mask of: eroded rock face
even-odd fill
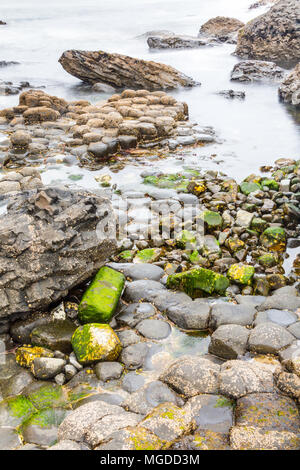
[[[300,63],[298,63],[294,70],[290,74],[283,82],[279,88],[279,95],[281,100],[286,103],[291,104],[295,106],[300,106]]]
[[[172,33],[160,33],[160,34],[149,36],[147,40],[147,43],[150,49],[169,49],[192,48],[196,48],[204,46],[207,44],[207,40],[205,40],[195,37],[184,35],[179,35]]]
[[[244,58],[255,59],[270,60],[275,62],[280,65],[291,66],[296,64],[300,58],[300,27],[299,23],[300,11],[300,5],[298,0],[280,0],[266,13],[247,23],[245,27],[240,31],[236,50],[236,54]]]
[[[272,80],[276,81],[284,79],[284,70],[276,65],[275,63],[271,62],[255,60],[248,60],[237,63],[234,67],[231,73],[231,80],[235,81],[244,82],[248,82],[267,81]]]
[[[235,38],[237,31],[243,27],[244,23],[234,18],[218,16],[209,20],[201,26],[199,33],[199,37],[213,37],[219,41],[222,42],[237,43]]]
[[[69,289],[89,278],[96,272],[115,249],[115,243],[113,239],[100,240],[97,236],[96,228],[98,223],[106,216],[113,217],[111,207],[108,200],[99,195],[94,195],[83,190],[72,190],[55,187],[46,187],[16,193],[3,201],[7,203],[6,212],[2,213],[0,220],[0,317],[2,321],[15,314],[23,313],[45,308],[50,304],[66,295]]]
[[[67,72],[85,82],[93,83],[102,82],[118,88],[129,87],[136,89],[145,89],[153,91],[164,89],[174,89],[180,87],[190,87],[197,84],[193,79],[183,74],[172,67],[167,65],[150,61],[146,61],[119,54],[112,54],[101,51],[90,51],[68,50],[63,53],[59,60],[60,63]]]

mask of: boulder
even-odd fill
[[[285,80],[284,80],[279,88],[279,96],[282,101],[286,103],[291,104],[295,106],[300,106],[300,62],[297,65]]]
[[[191,48],[198,48],[206,45],[207,41],[199,38],[185,35],[179,35],[172,33],[162,33],[158,35],[149,36],[147,39],[147,43],[150,49],[170,49]]]
[[[277,81],[281,81],[284,77],[284,71],[274,63],[270,62],[255,60],[248,60],[237,63],[234,67],[231,73],[231,81],[248,82],[256,82],[273,80]]]
[[[280,0],[266,13],[258,17],[247,23],[245,27],[240,30],[236,51],[236,54],[243,58],[269,60],[273,61],[280,65],[287,66],[293,66],[299,61],[300,55],[300,40],[299,17],[299,0]]]
[[[249,338],[249,347],[250,351],[262,354],[277,354],[281,349],[285,348],[291,344],[295,340],[294,336],[283,327],[279,325],[274,323],[267,322],[258,324],[251,332]]]
[[[209,20],[201,26],[198,37],[209,37],[214,38],[220,42],[236,43],[236,34],[244,25],[244,23],[237,19],[228,17],[219,16]]]
[[[184,272],[168,276],[167,283],[167,287],[170,289],[179,290],[183,291],[194,299],[200,297],[204,297],[205,295],[214,293],[221,294],[226,290],[229,285],[229,281],[226,277],[211,270],[203,268],[196,268]]]
[[[6,199],[7,203],[7,212],[0,215],[0,263],[1,267],[0,288],[0,318],[5,319],[13,314],[24,313],[45,309],[52,303],[65,296],[70,289],[90,278],[104,263],[106,259],[113,254],[117,242],[112,238],[103,239],[98,224],[102,219],[110,221],[112,216],[112,210],[109,201],[100,195],[94,195],[84,190],[73,190],[56,187],[45,187],[37,189],[20,192]]]
[[[59,60],[64,69],[72,75],[86,82],[93,83],[102,82],[118,88],[126,87],[150,90],[172,89],[180,87],[190,87],[198,84],[193,80],[170,66],[150,61],[142,60],[119,54],[113,54],[100,51],[90,51],[68,50],[63,53]]]
[[[222,325],[211,335],[211,342],[209,346],[209,352],[219,357],[226,359],[235,359],[239,356],[243,356],[246,352],[247,348],[247,343],[249,335],[249,330],[243,326],[237,325]]]

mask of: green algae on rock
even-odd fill
[[[286,234],[284,229],[280,227],[270,227],[265,230],[261,236],[261,242],[264,247],[271,251],[275,251],[276,252],[280,251],[284,251],[286,246]]]
[[[252,284],[252,280],[255,273],[255,269],[253,266],[242,264],[233,264],[229,269],[227,273],[228,277],[230,280],[238,283],[244,285],[250,285]]]
[[[174,189],[180,191],[186,191],[189,183],[189,180],[182,175],[178,174],[165,174],[167,175],[154,176],[150,175],[145,177],[143,183],[153,185],[159,188],[168,189]]]
[[[124,286],[125,280],[124,275],[108,267],[102,267],[98,272],[88,288],[84,293],[78,309],[79,319],[84,323],[90,323],[94,322],[101,323],[109,323],[115,311]]]
[[[167,280],[167,287],[170,289],[179,290],[183,291],[193,298],[203,297],[208,294],[216,293],[221,294],[225,292],[229,285],[229,281],[226,277],[211,270],[203,268],[196,268],[191,270],[176,274],[170,275]]]
[[[275,266],[278,262],[278,261],[277,257],[272,254],[268,253],[265,254],[260,256],[257,260],[260,265],[267,268]]]
[[[222,225],[222,217],[219,213],[209,210],[205,210],[200,214],[200,218],[205,221],[204,222],[206,227],[213,230],[220,228]]]
[[[42,347],[34,346],[36,347],[26,346],[22,346],[17,349],[15,358],[17,363],[23,367],[25,367],[30,368],[33,362],[36,357],[54,357],[54,353],[50,350]]]
[[[121,351],[122,347],[119,339],[111,327],[105,324],[90,323],[92,324],[86,324],[77,328],[72,338],[72,345],[78,361],[82,364],[90,364],[101,361],[113,361],[117,359]]]
[[[134,262],[139,263],[151,263],[157,261],[161,254],[161,250],[158,248],[145,248],[147,249],[139,250],[134,259]]]
[[[247,196],[251,193],[257,191],[261,189],[261,188],[260,184],[253,182],[249,182],[245,181],[240,184],[240,188],[241,192]]]
[[[196,241],[196,235],[195,233],[188,230],[182,230],[178,235],[176,238],[176,244],[179,248],[183,249],[188,248],[193,249],[191,248],[195,247]]]

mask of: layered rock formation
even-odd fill
[[[280,0],[266,13],[249,22],[239,33],[238,42],[236,50],[236,54],[243,58],[269,60],[284,66],[294,66],[300,59],[300,25],[299,21],[300,15],[300,4],[298,0]]]
[[[209,20],[201,26],[199,33],[199,37],[205,37],[214,38],[220,42],[236,43],[236,35],[237,31],[241,29],[245,24],[237,19],[219,16]]]
[[[234,67],[231,73],[231,80],[243,82],[263,81],[268,80],[282,80],[284,77],[284,70],[272,62],[253,60],[254,61],[248,60],[237,63]]]
[[[206,40],[195,37],[184,35],[179,35],[172,33],[159,33],[161,34],[152,35],[148,37],[147,41],[149,48],[154,49],[170,49],[191,48],[198,48],[207,45],[208,41]]]
[[[110,203],[105,197],[93,195],[83,190],[73,190],[55,187],[45,187],[11,194],[9,198],[2,199],[2,209],[6,206],[6,210],[1,211],[0,224],[0,317],[2,322],[13,315],[44,309],[67,294],[69,289],[91,277],[114,251],[115,247],[115,240],[109,238],[102,241],[96,233],[97,224],[105,218],[109,219],[113,217]]]
[[[100,51],[88,51],[70,50],[64,52],[60,58],[59,61],[63,67],[67,72],[85,82],[93,83],[102,82],[118,88],[128,87],[136,89],[146,89],[151,91],[165,89],[174,89],[180,87],[190,87],[197,84],[193,79],[187,76],[170,66],[163,64],[134,58],[119,54],[113,54]]]
[[[283,82],[279,88],[279,93],[280,99],[286,103],[291,104],[295,106],[300,106],[300,63],[299,63],[295,68],[290,74]]]

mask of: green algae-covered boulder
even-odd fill
[[[35,358],[40,357],[47,357],[51,358],[54,357],[54,352],[50,350],[43,347],[34,346],[36,347],[28,346],[22,346],[18,348],[16,352],[15,359],[17,363],[18,364],[23,367],[30,368]]]
[[[240,184],[240,189],[242,193],[248,196],[251,193],[261,189],[261,187],[258,183],[252,182],[247,182],[245,181]]]
[[[196,236],[195,232],[192,232],[188,230],[182,230],[178,235],[176,238],[176,246],[182,249],[195,247],[196,243]]]
[[[276,265],[278,261],[277,257],[270,253],[266,253],[268,254],[261,255],[258,259],[259,264],[264,267],[271,267],[276,266]]]
[[[193,298],[203,297],[208,294],[217,293],[222,295],[229,285],[229,281],[226,277],[208,269],[202,268],[196,268],[185,272],[170,275],[167,280],[167,287],[171,289],[183,291]]]
[[[251,229],[256,231],[261,232],[265,230],[268,226],[268,224],[264,219],[256,217],[255,216],[252,220],[251,225]]]
[[[200,218],[204,220],[205,226],[208,230],[212,230],[217,229],[221,227],[223,222],[222,217],[219,213],[212,211],[208,210],[204,210],[200,215]]]
[[[133,259],[135,254],[135,250],[125,250],[121,252],[120,252],[118,256],[118,258],[124,261],[128,261],[129,263]]]
[[[262,187],[266,187],[270,190],[278,191],[279,187],[279,186],[278,182],[273,179],[263,179],[265,180],[261,181],[261,185]]]
[[[284,229],[280,227],[269,227],[262,233],[261,238],[261,242],[264,247],[271,251],[277,252],[280,251],[284,251],[286,246],[286,234]]]
[[[91,323],[78,327],[72,338],[72,346],[78,361],[82,364],[86,365],[101,361],[113,361],[117,359],[122,349],[120,341],[118,337],[110,326],[106,324]]]
[[[255,272],[255,268],[253,266],[242,264],[233,264],[229,269],[227,274],[229,279],[232,281],[236,282],[243,285],[251,285],[253,277]]]
[[[156,261],[159,259],[161,252],[162,251],[158,248],[145,248],[147,249],[140,250],[136,255],[134,259],[134,262],[139,263],[151,263]]]
[[[79,317],[82,323],[90,323],[94,322],[101,323],[109,323],[115,311],[124,286],[125,280],[124,275],[108,267],[102,267],[98,272],[88,288],[85,292],[80,303],[78,311]]]

